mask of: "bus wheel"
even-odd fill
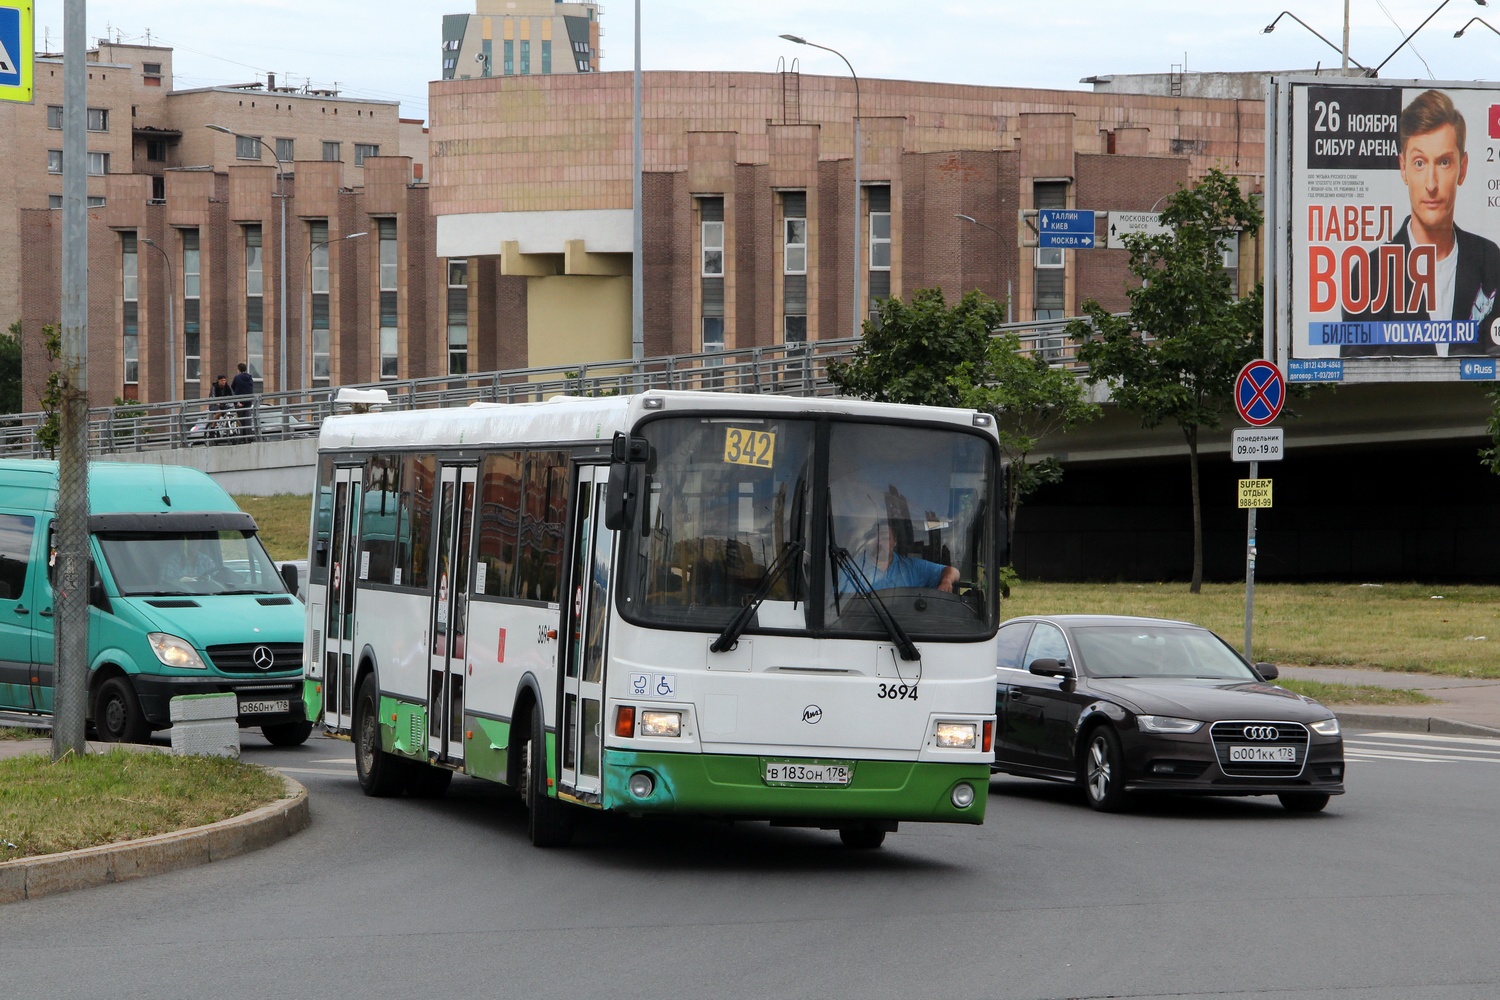
[[[857,850],[869,850],[881,848],[887,834],[885,830],[873,825],[839,827],[839,832],[842,843],[847,848]]]
[[[274,746],[283,747],[293,747],[301,745],[310,737],[313,726],[311,721],[295,722],[260,726],[265,739]]]
[[[359,688],[354,708],[353,724],[357,778],[365,794],[374,797],[386,797],[399,795],[404,786],[408,766],[405,761],[382,750],[379,723],[379,697],[373,673],[366,676]]]
[[[545,735],[538,706],[531,713],[531,736],[524,746],[522,763],[521,788],[528,810],[528,833],[534,846],[541,847],[567,846],[572,837],[572,817],[568,814],[566,805],[547,794],[547,767],[545,757]]]
[[[106,681],[99,687],[94,706],[94,724],[99,739],[106,742],[143,743],[149,739],[150,730],[133,689],[127,678],[115,677]]]

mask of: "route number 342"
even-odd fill
[[[918,688],[916,684],[909,685],[905,684],[895,684],[879,683],[878,688],[878,698],[888,700],[918,700]]]

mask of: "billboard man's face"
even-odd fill
[[[1465,181],[1468,155],[1460,152],[1455,127],[1445,124],[1436,130],[1411,136],[1399,158],[1400,172],[1409,192],[1412,217],[1424,230],[1434,235],[1451,234],[1457,187]]]

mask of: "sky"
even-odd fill
[[[786,32],[838,49],[861,77],[1040,88],[1089,89],[1082,77],[1120,73],[1281,70],[1339,66],[1345,0],[1240,0],[1232,4],[1185,0],[925,0],[749,0],[642,0],[642,69],[774,72],[784,60],[810,75],[846,75],[839,57],[778,38]],[[87,0],[87,36],[91,44],[103,36],[172,47],[178,89],[264,80],[269,71],[283,84],[339,89],[345,96],[400,101],[402,117],[427,119],[427,82],[440,76],[442,15],[474,12],[470,0]],[[1350,0],[1350,58],[1369,67],[1381,63],[1435,10],[1435,16],[1379,73],[1385,80],[1495,80],[1500,73],[1500,32],[1472,23],[1460,39],[1452,36],[1475,16],[1500,30],[1500,5],[1478,6],[1475,0]],[[631,71],[634,57],[634,3],[606,0],[601,17],[604,71]],[[64,0],[35,0],[37,48],[61,52]],[[1261,30],[1289,6],[1293,17],[1283,17],[1272,35]]]

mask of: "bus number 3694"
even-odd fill
[[[914,684],[910,685],[902,684],[898,685],[882,683],[879,685],[878,698],[883,699],[900,700],[905,699],[918,700],[918,687]]]

